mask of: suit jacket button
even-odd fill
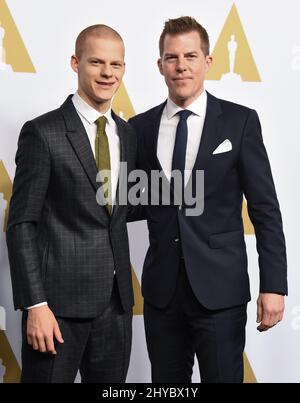
[[[175,242],[177,243],[181,240],[179,238],[175,238],[174,241]]]

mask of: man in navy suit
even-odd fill
[[[160,57],[158,67],[166,82],[169,94],[166,102],[129,120],[138,134],[138,167],[149,174],[155,170],[163,171],[166,180],[170,180],[172,170],[178,170],[183,173],[185,186],[191,181],[193,189],[197,171],[204,171],[204,208],[202,214],[194,215],[188,214],[186,204],[150,205],[145,208],[149,231],[150,245],[144,264],[142,286],[145,301],[144,314],[147,345],[152,368],[152,382],[190,382],[195,354],[198,360],[202,382],[243,382],[243,352],[245,344],[246,309],[250,296],[247,259],[242,217],[243,194],[246,198],[249,215],[255,228],[260,272],[260,293],[258,299],[257,319],[259,331],[266,331],[282,320],[284,309],[284,297],[287,293],[287,275],[285,243],[280,212],[268,159],[263,142],[259,120],[256,112],[246,107],[215,98],[203,89],[204,78],[212,63],[212,58],[209,54],[209,40],[206,30],[192,17],[183,17],[167,21],[160,39]]]

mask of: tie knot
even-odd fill
[[[97,131],[101,131],[104,132],[105,130],[105,128],[107,120],[105,116],[104,115],[100,117],[95,121],[95,122],[97,126]]]
[[[179,112],[178,111],[179,118],[180,116],[180,121],[185,120],[189,119],[188,118],[192,113],[191,111],[187,110],[183,110]]]

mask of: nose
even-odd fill
[[[184,57],[179,57],[177,60],[176,71],[180,73],[181,72],[183,72],[187,70],[186,63],[186,61]]]
[[[106,78],[112,77],[113,73],[112,72],[112,66],[111,68],[110,64],[104,64],[102,67],[101,72],[101,76],[105,77]]]

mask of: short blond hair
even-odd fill
[[[103,24],[96,24],[98,25],[93,25],[86,28],[79,34],[76,40],[75,49],[75,54],[78,59],[80,59],[84,50],[85,45],[87,38],[93,36],[101,38],[105,38],[116,39],[124,43],[122,38],[118,32],[112,28]]]

